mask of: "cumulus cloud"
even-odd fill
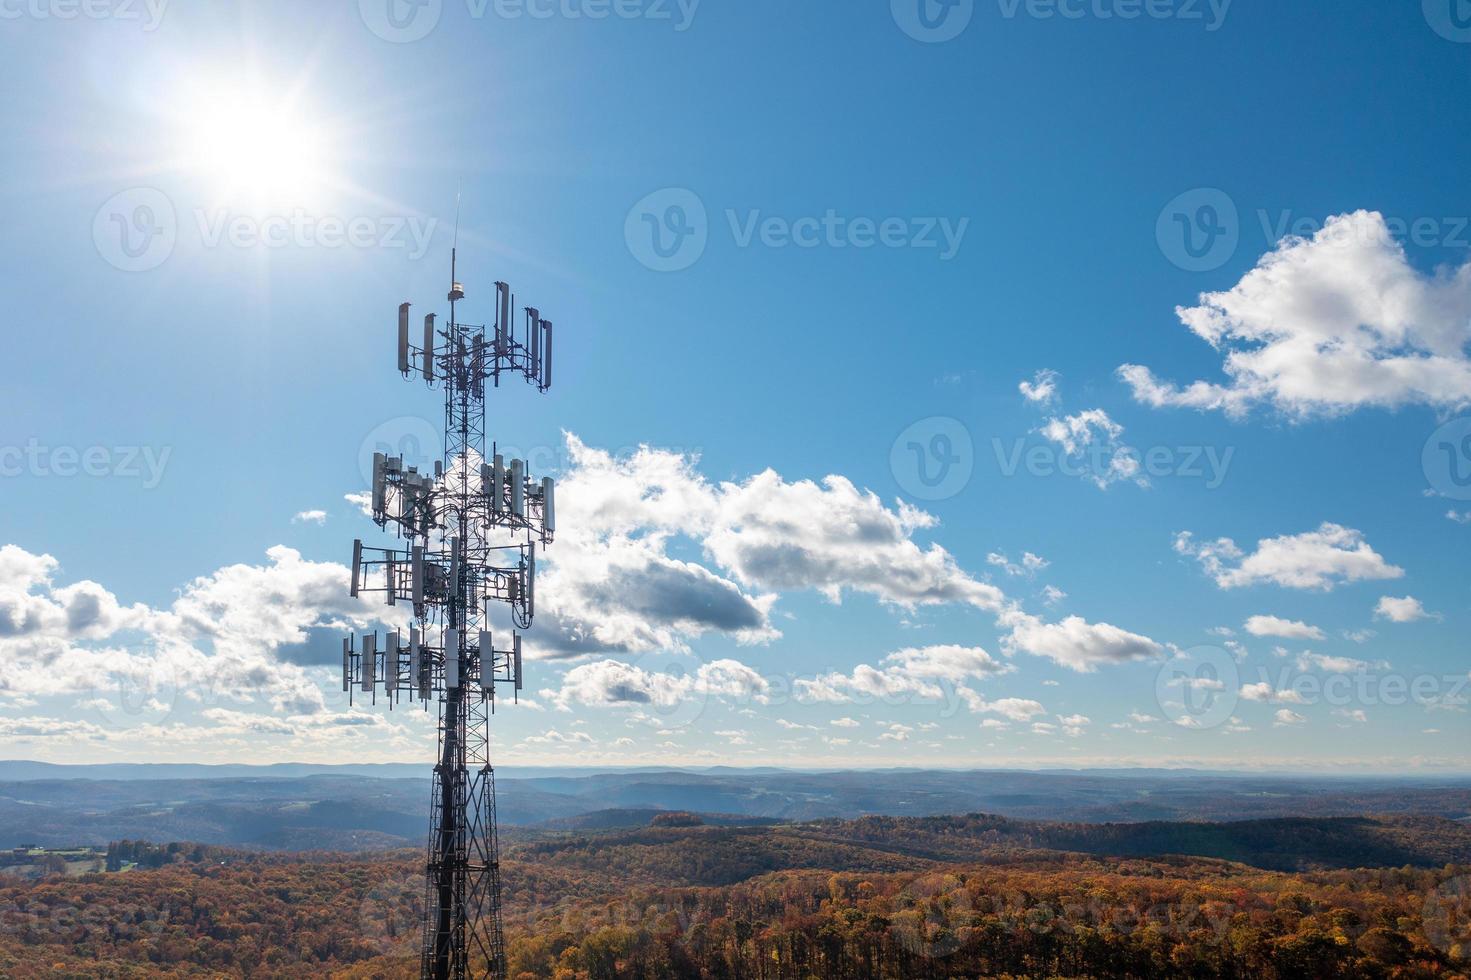
[[[1371,666],[1368,662],[1353,658],[1335,655],[1328,655],[1307,651],[1297,657],[1297,665],[1300,670],[1321,670],[1329,673],[1342,674],[1360,673],[1369,670]]]
[[[1003,553],[993,552],[987,555],[987,563],[993,566],[1001,568],[1010,576],[1018,576],[1033,577],[1040,571],[1050,566],[1050,562],[1043,558],[1031,552],[1024,552],[1022,560],[1018,563],[1014,563]]]
[[[541,657],[688,649],[688,641],[710,630],[730,634],[743,643],[765,643],[781,635],[769,618],[780,592],[815,590],[837,604],[848,593],[866,594],[903,609],[952,603],[998,612],[1007,601],[999,588],[969,576],[939,544],[920,545],[913,536],[935,525],[933,516],[901,502],[892,508],[841,476],[792,482],[769,470],[741,482],[711,483],[698,472],[696,457],[647,447],[622,457],[591,447],[567,435],[571,465],[561,484],[561,529],[555,549],[550,549],[540,596],[544,619],[532,641]],[[672,553],[684,544],[702,553],[706,564]]]
[[[1039,701],[1019,698],[1004,698],[993,701],[982,701],[974,705],[979,712],[999,715],[1013,722],[1025,722],[1033,718],[1047,713],[1046,709]],[[985,721],[982,727],[998,727]]]
[[[572,464],[561,489],[563,524],[539,600],[542,611],[534,641],[543,656],[584,656],[594,653],[642,653],[658,649],[685,650],[686,640],[708,629],[728,633],[743,642],[765,642],[780,635],[770,622],[777,595],[813,589],[835,604],[858,593],[903,610],[942,605],[969,606],[995,615],[1001,628],[1010,632],[1008,651],[1023,650],[1078,664],[1116,662],[1158,650],[1154,642],[1105,624],[1092,625],[1075,618],[1053,627],[1025,614],[1002,590],[967,573],[940,544],[916,541],[916,534],[935,527],[935,517],[902,502],[892,507],[840,476],[792,482],[769,470],[739,482],[711,483],[698,472],[695,457],[646,447],[620,458],[566,436]],[[851,673],[840,690],[813,686],[814,696],[836,697],[851,692],[855,683],[892,690],[891,668],[871,668],[857,682]],[[1016,565],[999,553],[990,561],[1026,577],[1048,567],[1045,559],[1028,551]],[[680,540],[701,551],[708,566],[668,553]]]
[[[1427,612],[1420,600],[1411,596],[1399,597],[1384,596],[1380,598],[1374,612],[1376,618],[1387,620],[1394,623],[1409,623],[1438,617],[1434,614]]]
[[[573,667],[563,676],[560,689],[544,689],[541,694],[562,710],[569,710],[575,705],[598,707],[613,706],[646,706],[667,709],[689,700],[722,699],[741,703],[748,702],[764,703],[769,700],[770,683],[755,670],[739,661],[724,659],[702,664],[693,671],[652,671],[616,660],[605,660]]]
[[[1037,372],[1031,381],[1024,380],[1019,383],[1018,389],[1026,400],[1035,404],[1044,405],[1053,402],[1057,396],[1057,383],[1059,379],[1059,373],[1050,369],[1042,369]]]
[[[1305,703],[1301,694],[1293,689],[1275,690],[1270,682],[1262,682],[1243,685],[1240,690],[1240,695],[1243,699],[1257,702],[1301,704]]]
[[[1092,672],[1100,666],[1156,658],[1164,654],[1164,648],[1154,640],[1106,623],[1090,623],[1077,616],[1070,616],[1060,622],[1049,624],[1030,614],[1015,612],[1002,619],[1012,630],[1003,640],[1003,647],[1009,652],[1021,651],[1047,658],[1081,673]]]
[[[941,702],[951,695],[975,707],[982,700],[969,684],[990,676],[1007,672],[1009,668],[979,647],[940,645],[920,648],[908,648],[886,655],[878,666],[859,664],[849,673],[831,672],[812,678],[797,679],[793,685],[794,692],[801,700],[834,703],[878,701],[889,704],[909,702]]]
[[[311,523],[320,526],[325,524],[328,518],[328,513],[324,510],[307,510],[299,512],[293,516],[292,523]]]
[[[1293,639],[1321,640],[1325,638],[1324,632],[1318,627],[1299,621],[1290,620],[1268,615],[1254,615],[1245,622],[1245,630],[1253,636]]]
[[[1300,725],[1305,723],[1307,719],[1303,716],[1287,708],[1277,710],[1274,716],[1274,727],[1284,727]]]
[[[215,697],[247,703],[261,698],[284,715],[310,715],[325,708],[320,689],[299,666],[282,662],[275,654],[284,646],[304,642],[313,628],[362,626],[375,621],[376,611],[346,595],[347,570],[339,565],[306,561],[294,550],[280,546],[267,550],[267,565],[231,565],[188,582],[168,608],[154,609],[140,603],[125,607],[104,587],[88,580],[61,586],[53,582],[58,563],[48,555],[32,555],[12,545],[0,549],[0,652],[8,662],[8,689],[34,695],[125,691],[141,705],[157,705],[166,710],[178,697]]]
[[[1247,554],[1230,538],[1220,538],[1213,542],[1198,541],[1190,532],[1181,532],[1175,537],[1174,548],[1177,553],[1195,558],[1222,590],[1261,584],[1273,584],[1286,588],[1328,591],[1342,584],[1365,580],[1397,579],[1405,574],[1403,569],[1390,564],[1370,546],[1361,531],[1326,522],[1314,531],[1259,540],[1255,552]]]
[[[1466,351],[1471,338],[1471,263],[1426,274],[1414,269],[1378,212],[1361,211],[1332,217],[1313,238],[1286,237],[1229,291],[1202,294],[1199,305],[1175,311],[1185,327],[1223,354],[1224,382],[1196,381],[1183,387],[1157,379],[1148,367],[1127,363],[1118,370],[1138,401],[1157,407],[1187,407],[1242,416],[1262,404],[1295,417],[1343,414],[1362,407],[1394,407],[1416,403],[1448,410],[1471,403],[1471,362]]]
[[[1101,489],[1123,480],[1131,480],[1142,486],[1148,486],[1148,479],[1140,475],[1140,460],[1136,453],[1121,443],[1124,427],[1112,420],[1104,410],[1095,408],[1072,415],[1049,418],[1038,431],[1043,437],[1059,446],[1079,472]]]

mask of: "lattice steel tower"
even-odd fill
[[[513,321],[514,299],[509,285],[497,281],[497,310],[493,330],[458,322],[456,304],[465,298],[453,250],[448,323],[438,328],[433,312],[424,318],[422,348],[410,342],[410,303],[398,310],[398,369],[406,379],[418,375],[428,385],[442,384],[445,393],[444,454],[430,473],[420,473],[400,456],[374,455],[371,494],[372,517],[381,529],[392,525],[403,546],[376,549],[354,541],[350,594],[382,594],[388,606],[411,605],[406,628],[386,632],[380,647],[378,631],[343,640],[343,689],[394,705],[405,701],[437,704],[439,755],[433,778],[421,977],[439,979],[505,975],[494,782],[489,747],[489,725],[499,687],[522,690],[522,632],[530,627],[534,611],[536,548],[551,543],[555,527],[553,479],[531,480],[521,459],[506,462],[493,445],[486,454],[485,387],[518,376],[545,392],[552,379],[552,324],[527,307],[520,327]],[[492,631],[491,608],[507,606],[510,628]]]

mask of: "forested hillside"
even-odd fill
[[[878,818],[765,828],[708,827],[682,816],[651,827],[603,832],[539,832],[505,846],[506,930],[513,978],[725,978],[871,980],[894,977],[1466,977],[1471,969],[1471,861],[1465,860],[1465,828],[1440,820],[1281,821],[1228,825],[1036,825],[978,816],[927,819]],[[111,848],[109,867],[137,862],[131,871],[29,880],[0,878],[0,977],[272,976],[407,977],[415,975],[422,885],[418,853],[280,855],[187,846],[150,848],[133,841]],[[1235,847],[1259,863],[1277,862],[1296,834],[1322,870],[1283,872],[1205,857],[1109,857],[1107,853],[1194,843],[1210,848]],[[1098,851],[1095,855],[1049,850],[1065,843]]]

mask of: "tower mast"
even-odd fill
[[[553,327],[535,308],[526,308],[520,328],[513,320],[514,298],[508,284],[496,282],[497,307],[493,328],[459,323],[457,305],[467,295],[457,277],[457,246],[453,248],[448,323],[440,330],[433,312],[424,318],[422,346],[410,342],[410,303],[398,310],[398,366],[402,376],[444,387],[444,455],[431,473],[420,473],[400,456],[374,454],[370,510],[375,524],[386,530],[390,524],[402,545],[380,549],[354,541],[350,595],[383,594],[387,606],[410,605],[406,640],[402,629],[387,632],[380,647],[378,631],[344,639],[343,689],[377,701],[380,693],[390,707],[410,700],[437,706],[439,754],[432,781],[421,977],[437,980],[505,976],[494,780],[488,729],[499,688],[509,688],[513,697],[523,688],[522,637],[534,615],[536,548],[551,544],[555,529],[555,485],[550,476],[533,482],[523,461],[486,453],[485,383],[498,388],[502,376],[520,376],[544,393],[551,385]],[[492,631],[491,608],[508,610],[511,629]]]

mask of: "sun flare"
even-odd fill
[[[211,90],[194,99],[182,115],[182,156],[188,171],[208,184],[213,195],[223,200],[276,207],[286,206],[307,207],[319,202],[332,177],[330,139],[324,125],[288,98],[274,97],[260,90]]]

